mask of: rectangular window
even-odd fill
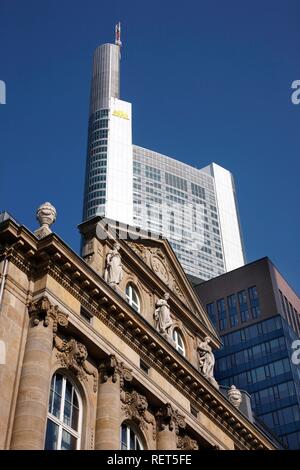
[[[148,374],[149,370],[149,366],[143,361],[140,358],[140,369],[146,374]]]
[[[161,180],[161,174],[160,170],[154,167],[153,167],[146,165],[145,168],[145,175],[146,177],[154,180],[159,181]]]
[[[191,414],[196,417],[198,417],[198,411],[191,403],[190,406]]]
[[[218,300],[217,301],[217,305],[218,313],[220,314],[224,312],[226,313],[225,301],[224,299],[220,299]]]
[[[227,329],[227,318],[222,318],[224,319],[220,319],[219,322],[219,327],[220,331],[222,331],[226,329]]]
[[[255,286],[248,288],[249,296],[250,300],[254,300],[258,298],[258,295],[256,286]]]
[[[80,315],[82,319],[90,324],[92,323],[92,319],[93,315],[84,308],[82,306],[80,310]]]
[[[248,290],[251,308],[252,318],[254,319],[258,318],[261,314],[259,302],[258,294],[256,286],[253,286],[248,289]]]
[[[251,308],[252,314],[253,319],[255,319],[259,317],[260,317],[261,313],[260,308],[259,306],[254,306]]]
[[[222,331],[227,328],[227,314],[226,309],[225,302],[224,298],[217,300],[217,307],[219,322],[219,327],[221,331]]]
[[[238,325],[238,320],[237,303],[237,299],[235,294],[234,294],[227,296],[227,302],[229,313],[230,322],[230,326],[233,327]]]
[[[209,304],[208,303],[206,307],[208,315],[214,326],[216,326],[217,322],[216,314],[215,309],[215,303],[213,302]]]
[[[241,322],[244,323],[248,321],[250,317],[249,312],[249,310],[247,309],[245,310],[244,310],[240,312],[241,318]]]
[[[197,197],[203,199],[205,199],[205,189],[197,184],[191,183],[192,194]]]
[[[187,191],[187,181],[184,179],[170,173],[167,173],[166,171],[165,176],[166,184],[170,186],[174,187],[183,191]]]
[[[247,304],[247,294],[246,290],[241,290],[243,291],[238,292],[239,305],[241,306]]]

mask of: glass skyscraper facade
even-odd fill
[[[214,177],[210,174],[171,158],[141,147],[133,146],[133,224],[147,230],[162,234],[168,239],[184,269],[190,274],[203,279],[208,279],[219,275],[226,271],[226,262],[224,254],[222,233]]]
[[[292,360],[293,350],[293,342],[300,339],[300,299],[268,259],[265,258],[197,286],[196,290],[201,300],[206,304],[206,308],[212,322],[221,335],[224,347],[216,353],[216,364],[215,373],[217,381],[225,386],[234,385],[245,390],[251,395],[252,407],[257,417],[262,421],[291,449],[300,449],[300,365]]]
[[[144,229],[168,239],[186,273],[198,279],[206,280],[243,265],[245,261],[233,177],[229,171],[213,163],[200,170],[177,160],[147,149],[132,144],[131,104],[120,99],[120,46],[116,44],[104,44],[96,49],[93,62],[85,185],[83,215],[83,221],[96,216],[100,216]]]

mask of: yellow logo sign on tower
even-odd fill
[[[111,113],[115,116],[125,119],[129,120],[128,114],[125,112],[121,110],[116,110]]]

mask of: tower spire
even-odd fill
[[[120,20],[115,26],[115,44],[121,47],[122,46],[121,37],[121,25]]]

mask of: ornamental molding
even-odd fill
[[[148,430],[148,424],[152,424],[152,437],[154,441],[156,438],[156,423],[155,419],[152,414],[148,410],[148,402],[146,396],[139,394],[137,391],[134,390],[130,391],[121,391],[121,408],[126,418],[132,421],[142,430]]]
[[[176,409],[174,409],[170,403],[166,403],[156,412],[155,417],[156,415],[157,428],[160,432],[167,428],[171,431],[175,430],[176,435],[178,435],[180,430],[186,428],[185,417]]]
[[[65,327],[68,325],[68,315],[60,311],[57,305],[53,305],[49,300],[47,296],[42,296],[37,300],[30,303],[28,307],[28,311],[33,327],[37,326],[41,321],[43,324],[43,326],[48,327],[52,321],[53,334],[55,338],[58,329],[58,325]]]
[[[164,253],[161,248],[153,247],[147,247],[141,244],[132,242],[134,243],[129,242],[128,245],[151,269],[170,289],[180,300],[187,304],[187,300],[179,286],[179,284],[172,272],[172,269],[167,257]]]
[[[79,380],[83,382],[88,380],[88,376],[93,376],[94,380],[93,389],[95,393],[97,390],[97,376],[96,372],[92,370],[89,366],[87,362],[88,352],[86,346],[72,338],[67,339],[63,338],[55,337],[54,344],[57,350],[56,356],[61,366],[71,371]]]
[[[132,374],[132,370],[125,366],[124,363],[117,360],[115,355],[111,355],[106,358],[104,362],[100,364],[99,369],[99,377],[101,382],[103,383],[107,382],[110,377],[112,382],[116,383],[119,376],[120,382],[120,387],[123,389],[125,382],[131,382],[133,378]]]

